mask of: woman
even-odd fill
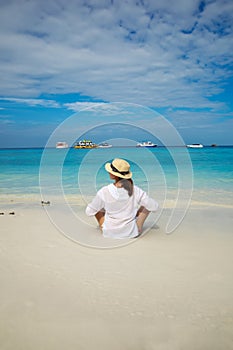
[[[105,169],[109,174],[114,183],[100,189],[95,197],[86,209],[86,214],[89,216],[95,216],[103,233],[103,237],[122,238],[133,238],[138,236],[142,231],[143,224],[150,212],[151,211],[156,211],[158,207],[158,203],[147,195],[143,190],[133,184],[132,177],[132,173],[130,170],[130,164],[125,160],[116,158],[112,162],[105,165]]]

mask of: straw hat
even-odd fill
[[[126,179],[130,179],[132,177],[132,173],[130,170],[130,164],[126,161],[125,160],[116,158],[116,159],[113,160],[112,163],[106,163],[105,167],[106,171],[120,178]]]

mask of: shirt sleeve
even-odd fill
[[[137,188],[138,192],[138,202],[139,206],[143,206],[149,211],[155,211],[157,210],[159,205],[158,204],[155,200],[149,197],[146,192],[139,188]]]
[[[104,208],[104,202],[101,198],[98,193],[97,194],[92,201],[92,202],[87,205],[86,211],[86,215],[89,216],[93,216],[102,209]]]

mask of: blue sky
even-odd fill
[[[0,87],[0,147],[37,147],[44,146],[53,130],[74,113],[93,104],[118,102],[137,104],[148,107],[162,114],[178,131],[186,143],[221,144],[233,144],[233,0],[210,0],[206,1],[186,0],[111,1],[51,0],[30,1],[18,0],[7,1],[1,0],[0,5],[0,68],[1,72]],[[137,133],[132,138],[139,139],[141,134]],[[85,118],[79,121],[85,128]],[[150,120],[146,126],[150,129]]]

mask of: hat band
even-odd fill
[[[112,170],[115,172],[116,172],[124,176],[125,175],[129,174],[131,172],[129,171],[120,171],[116,168],[114,167],[112,163],[110,165]]]

